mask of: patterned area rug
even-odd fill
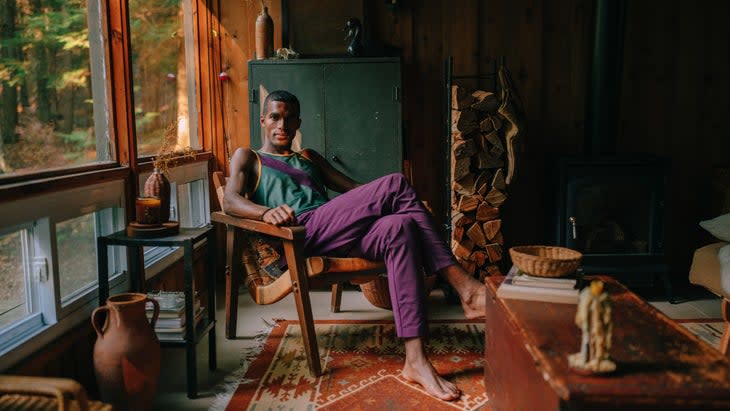
[[[429,356],[440,375],[457,384],[464,392],[458,401],[446,402],[435,399],[425,393],[419,385],[408,382],[399,377],[404,358],[403,343],[396,337],[394,326],[391,321],[316,321],[316,331],[325,374],[318,378],[312,378],[308,372],[298,321],[279,321],[273,329],[260,354],[250,365],[227,405],[226,410],[425,410],[483,410],[488,402],[483,384],[484,348],[484,326],[482,322],[455,321],[430,323],[430,335],[428,343]]]

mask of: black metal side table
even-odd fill
[[[104,305],[109,294],[108,275],[108,253],[107,246],[118,245],[129,247],[136,246],[179,246],[183,248],[184,254],[184,279],[185,315],[187,319],[192,319],[189,324],[194,322],[193,246],[203,240],[207,240],[207,266],[211,269],[210,274],[206,275],[208,290],[207,318],[202,320],[196,327],[186,327],[184,340],[180,341],[165,341],[160,344],[164,346],[185,346],[186,352],[187,395],[190,398],[197,398],[197,374],[196,345],[207,333],[209,342],[209,370],[216,370],[215,305],[215,251],[215,232],[212,225],[200,228],[180,228],[179,234],[165,237],[149,238],[129,237],[124,230],[105,236],[98,237],[97,242],[99,281],[99,304]],[[132,253],[132,258],[130,270],[132,287],[133,291],[139,291],[144,281],[144,274],[139,272],[140,263],[138,253]]]

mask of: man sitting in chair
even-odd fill
[[[461,392],[457,386],[439,376],[427,357],[423,342],[428,330],[421,268],[440,274],[453,286],[460,298],[466,318],[476,318],[484,316],[486,291],[483,284],[465,272],[440,238],[428,212],[417,198],[416,193],[402,174],[391,174],[366,184],[357,183],[334,168],[316,151],[308,149],[293,153],[291,146],[295,135],[301,124],[299,100],[288,91],[272,91],[264,101],[264,112],[260,119],[266,137],[260,151],[238,148],[231,158],[229,179],[225,186],[223,208],[226,213],[281,226],[298,224],[306,227],[304,250],[307,255],[346,256],[385,261],[397,335],[404,339],[406,356],[402,374],[407,380],[418,383],[434,397],[447,401],[459,398]],[[344,194],[329,201],[324,187]]]

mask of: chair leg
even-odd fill
[[[305,261],[302,251],[302,239],[297,238],[292,241],[284,241],[284,249],[289,268],[292,284],[292,290],[294,294],[302,335],[304,348],[308,363],[310,372],[312,376],[316,377],[322,374],[320,359],[314,326],[311,304],[309,293],[309,280],[306,271]]]
[[[341,300],[343,288],[344,287],[342,283],[334,283],[331,288],[332,292],[331,303],[331,312],[336,313],[340,313],[341,304]]]
[[[730,302],[727,298],[723,298],[722,303],[722,315],[724,322],[724,330],[720,342],[719,350],[727,356],[730,356],[728,349],[730,345]]]
[[[225,335],[228,340],[236,337],[237,323],[238,295],[243,267],[242,261],[243,247],[243,231],[232,226],[227,226],[226,277],[225,314]]]

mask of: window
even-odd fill
[[[0,233],[0,247],[3,256],[0,260],[0,281],[11,286],[3,288],[0,313],[0,355],[41,331],[56,327],[58,331],[69,328],[72,324],[62,320],[76,315],[87,316],[97,301],[96,237],[123,228],[124,182],[120,180],[47,194],[3,204],[3,213],[0,217],[0,225],[9,227]],[[109,272],[114,273],[110,278],[110,288],[121,292],[129,285],[125,270],[124,248],[110,248]],[[80,307],[87,307],[85,311],[78,312]]]
[[[106,86],[103,81],[105,62],[101,36],[101,23],[98,0],[69,0],[65,1],[39,0],[13,0],[4,4],[0,13],[0,174],[9,175],[32,172],[47,169],[64,168],[95,162],[111,160],[107,117],[103,114],[106,100]],[[93,70],[90,63],[93,58],[95,63]]]
[[[163,145],[165,137],[172,134],[177,150],[186,147],[199,148],[197,133],[196,108],[194,104],[196,100],[195,70],[193,57],[195,53],[190,0],[177,1],[173,0],[130,0],[130,16],[135,112],[135,126],[137,134],[138,156],[147,156],[156,154]]]
[[[0,284],[4,285],[0,289],[0,329],[28,316],[31,310],[30,282],[29,277],[30,271],[27,266],[28,258],[28,239],[27,228],[12,228],[6,234],[0,235]]]
[[[196,46],[192,0],[131,0],[127,3],[96,0],[11,0],[0,6],[0,372],[87,319],[98,303],[98,285],[96,237],[123,229],[131,211],[123,209],[131,200],[124,195],[134,195],[132,175],[139,176],[142,188],[150,162],[168,136],[172,136],[174,151],[202,148],[198,134],[198,91],[195,66]],[[209,222],[207,157],[201,161],[172,164],[166,173],[173,187],[171,210],[182,226],[201,226]],[[108,247],[108,265],[110,294],[130,290],[126,271],[127,247]],[[145,251],[145,263],[152,264],[173,251],[161,249],[149,262]],[[167,258],[155,267],[159,272],[167,263]],[[131,57],[132,65],[128,67],[126,57]]]

